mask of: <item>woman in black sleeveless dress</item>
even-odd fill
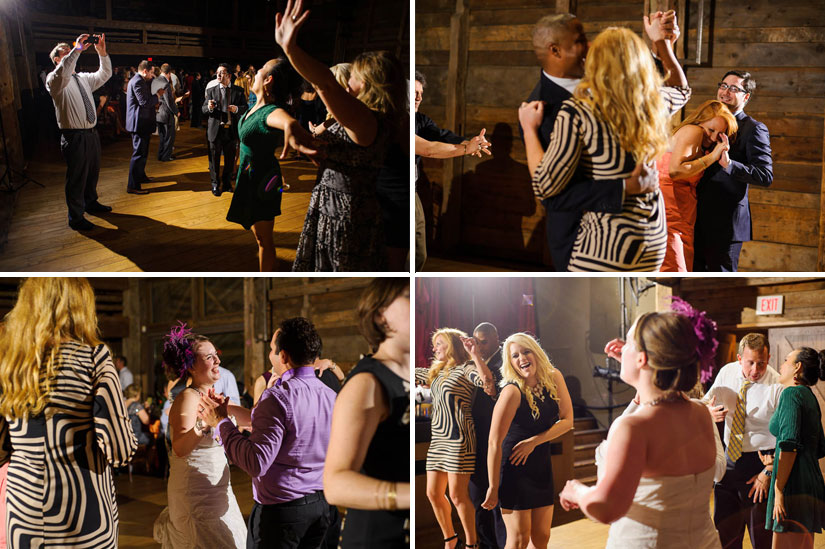
[[[516,547],[516,540],[529,541],[536,547],[548,547],[555,495],[552,475],[550,442],[570,430],[573,425],[572,405],[563,376],[550,362],[546,354],[532,336],[520,332],[508,337],[502,347],[502,389],[494,410],[491,426],[488,453],[489,487],[486,500],[481,505],[486,509],[493,509],[499,500],[507,534],[507,547]]]
[[[341,530],[340,547],[344,549],[363,548],[409,549],[409,509],[410,505],[409,450],[409,278],[378,278],[364,291],[359,304],[360,329],[375,354],[365,356],[349,374],[336,402],[324,475],[324,490],[328,503],[348,508]]]

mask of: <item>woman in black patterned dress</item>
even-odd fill
[[[409,543],[410,475],[409,437],[410,433],[409,364],[410,340],[409,278],[376,278],[363,293],[358,308],[360,329],[374,353],[363,358],[350,373],[335,403],[329,446],[324,472],[324,492],[329,503],[349,508],[341,528],[340,548],[408,549]]]
[[[431,428],[431,440],[426,462],[427,480],[427,494],[444,537],[445,549],[452,549],[459,544],[452,523],[450,502],[445,495],[448,488],[465,533],[466,546],[471,548],[476,546],[475,510],[469,495],[469,479],[475,468],[476,446],[474,422],[471,412],[473,398],[478,387],[483,387],[490,395],[495,393],[493,377],[477,347],[477,342],[462,331],[450,328],[443,328],[436,331],[432,337],[434,360],[430,368],[415,368],[415,382],[431,386],[433,406]]]
[[[550,442],[573,428],[572,403],[563,376],[552,364],[544,351],[533,337],[524,333],[516,333],[507,338],[502,346],[502,390],[495,407],[491,424],[488,457],[489,486],[486,498],[482,505],[486,509],[494,509],[499,500],[507,534],[507,547],[526,547],[529,541],[531,547],[548,547],[555,495],[551,462]]]
[[[384,230],[376,188],[376,181],[389,146],[394,141],[408,143],[407,86],[403,66],[394,54],[387,52],[367,52],[361,54],[353,61],[348,91],[341,87],[328,67],[309,56],[296,42],[297,34],[309,14],[302,11],[302,2],[289,0],[284,14],[278,14],[276,20],[276,39],[295,68],[316,90],[336,122],[327,128],[318,138],[325,144],[326,158],[321,164],[300,238],[293,271],[381,271],[387,268]]]
[[[40,547],[44,546],[116,548],[118,539],[118,512],[111,468],[126,465],[137,446],[124,405],[118,376],[108,349],[99,341],[93,289],[84,278],[28,278],[21,286],[15,307],[7,316],[0,332],[0,414],[7,423],[12,451],[7,483],[7,510],[5,520],[8,546],[13,547]]]
[[[525,135],[529,169],[533,175],[534,194],[542,199],[556,196],[569,184],[575,172],[590,180],[629,178],[638,162],[655,162],[668,146],[670,116],[687,104],[690,94],[685,76],[673,53],[671,41],[667,39],[658,15],[646,25],[648,34],[655,44],[670,75],[665,87],[655,67],[650,51],[641,38],[629,29],[611,27],[602,32],[591,45],[585,63],[585,74],[572,97],[561,104],[547,151],[542,151],[537,132],[543,117],[543,106],[540,101],[521,105],[519,116]],[[658,191],[640,195],[626,195],[620,213],[583,212],[568,269],[572,271],[658,271],[665,257],[667,237],[665,208],[662,196]]]

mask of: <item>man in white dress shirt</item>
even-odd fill
[[[100,166],[101,149],[99,138],[95,129],[97,121],[93,92],[104,85],[112,74],[111,62],[106,50],[105,34],[95,35],[98,41],[95,45],[100,61],[99,70],[94,73],[76,73],[75,68],[81,53],[90,47],[89,34],[81,34],[73,45],[58,43],[49,55],[56,68],[46,76],[46,87],[54,103],[57,121],[61,134],[60,147],[67,164],[65,193],[68,210],[68,225],[74,230],[82,231],[94,229],[95,225],[84,218],[84,212],[94,213],[109,212],[113,209],[98,202],[97,186]]]
[[[118,373],[121,384],[121,390],[125,390],[130,385],[134,383],[133,373],[128,369],[126,357],[118,356],[113,360]]]
[[[773,451],[777,442],[769,430],[770,420],[777,406],[782,389],[777,371],[768,365],[770,356],[767,338],[764,334],[751,333],[744,336],[740,342],[736,362],[729,363],[721,369],[707,395],[715,422],[725,421],[724,439],[727,449],[727,467],[725,475],[714,487],[714,520],[723,548],[741,548],[746,524],[749,531],[751,543],[754,549],[771,549],[772,532],[765,529],[767,494],[771,474],[761,462],[758,452]],[[744,407],[737,415],[737,406]]]

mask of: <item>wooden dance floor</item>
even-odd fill
[[[125,473],[115,477],[120,522],[118,547],[122,549],[160,547],[153,539],[153,523],[167,503],[167,488],[165,480],[155,477],[134,474],[132,483]],[[234,466],[230,468],[232,487],[245,521],[251,512],[253,504],[251,479],[244,471]]]
[[[86,216],[99,228],[81,233],[68,228],[64,189],[66,165],[56,144],[44,145],[28,167],[28,174],[46,188],[28,182],[19,192],[6,247],[0,254],[0,271],[258,271],[257,250],[253,233],[224,219],[233,194],[212,196],[204,129],[193,129],[185,122],[177,134],[175,152],[177,161],[157,162],[158,136],[152,137],[146,173],[155,181],[142,185],[153,192],[147,195],[126,194],[130,156],[132,152],[131,139],[122,136],[115,141],[103,145],[98,190],[100,202],[113,207],[112,213]],[[317,171],[312,163],[300,160],[282,161],[284,179],[291,187],[283,195],[282,214],[275,219],[275,238],[280,270],[290,270]]]

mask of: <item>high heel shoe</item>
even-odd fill
[[[457,540],[456,544],[453,549],[460,549],[462,543],[460,539],[456,539],[458,538],[458,534],[457,533],[452,536],[447,538],[444,538],[443,543],[447,543],[453,540]]]

